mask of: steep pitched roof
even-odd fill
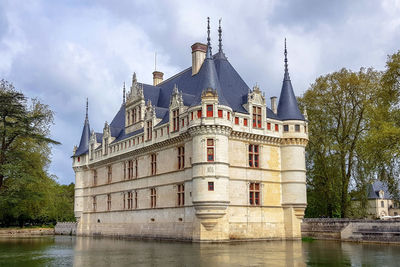
[[[278,116],[282,121],[289,120],[305,120],[304,116],[299,110],[297,101],[294,93],[289,74],[288,69],[287,59],[286,38],[285,40],[285,70],[283,82],[277,110]]]
[[[86,117],[83,128],[79,146],[74,155],[75,156],[79,156],[88,152],[89,147],[90,131],[89,121],[87,117]]]
[[[380,181],[376,181],[368,186],[368,199],[378,199],[380,198],[379,193],[382,190],[384,193],[384,199],[391,199],[392,197],[393,196],[389,193],[387,185]]]

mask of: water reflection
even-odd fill
[[[215,244],[208,244],[127,240],[106,238],[73,237],[65,236],[53,236],[49,237],[25,238],[8,238],[0,237],[0,266],[114,266],[221,266],[326,266],[396,266],[400,259],[400,246],[392,245],[363,244],[328,241],[301,242],[297,241],[243,242]]]

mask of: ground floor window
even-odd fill
[[[259,206],[260,204],[260,184],[258,183],[250,183],[249,188],[249,201],[250,205],[254,205]]]

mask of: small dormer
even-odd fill
[[[155,108],[152,104],[150,100],[148,100],[145,110],[144,121],[145,126],[144,131],[145,140],[148,141],[152,140],[153,136],[153,128],[157,123],[156,113]]]
[[[102,153],[103,155],[107,155],[110,151],[109,150],[109,145],[112,141],[111,131],[108,123],[106,121],[103,130],[103,140]]]
[[[248,91],[247,102],[244,106],[244,107],[249,113],[252,119],[251,124],[252,128],[257,128],[259,129],[264,128],[266,115],[266,102],[264,93],[262,92],[261,91],[258,85],[255,85],[252,90]]]
[[[182,92],[179,91],[177,86],[175,84],[174,86],[170,100],[169,110],[170,122],[170,128],[171,132],[179,131],[180,127],[180,118],[181,114],[185,112],[184,107],[183,101]]]
[[[385,191],[381,190],[379,192],[379,198],[384,199],[384,192]]]
[[[143,89],[143,84],[137,82],[136,73],[134,73],[132,77],[132,84],[129,91],[127,95],[125,114],[125,125],[127,133],[137,130],[143,127],[144,114],[145,104],[145,99]]]

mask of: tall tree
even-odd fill
[[[58,144],[58,142],[53,140],[48,137],[49,133],[49,128],[53,121],[53,112],[45,105],[34,99],[29,103],[24,95],[16,90],[12,84],[4,80],[0,80],[0,168],[0,190],[2,189],[4,180],[8,177],[12,169],[21,157],[20,156],[24,151],[24,147],[29,141],[37,145],[30,149],[46,147],[42,145],[53,144]]]

